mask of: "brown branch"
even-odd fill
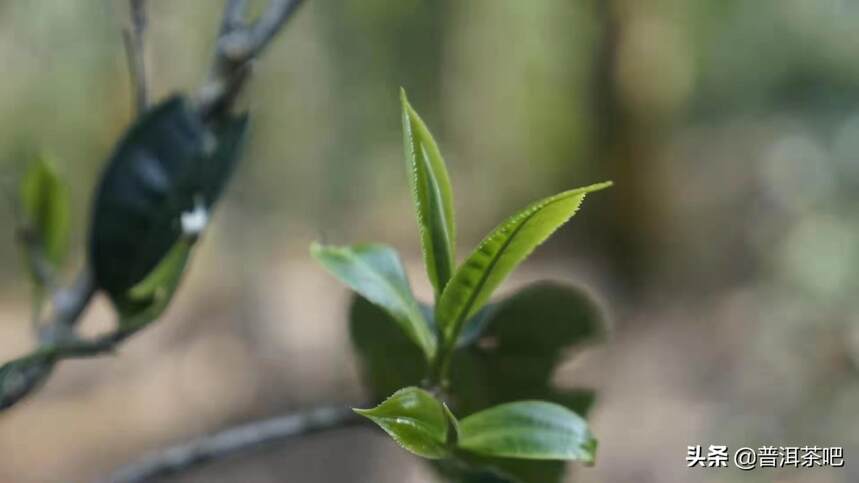
[[[285,23],[290,19],[302,2],[302,0],[270,0],[267,9],[263,15],[254,23],[249,32],[250,40],[250,52],[247,53],[246,58],[251,58],[258,55],[269,45],[271,41]]]
[[[140,483],[182,472],[201,465],[207,462],[270,444],[281,443],[303,436],[365,424],[369,421],[359,416],[347,407],[322,407],[293,414],[249,423],[196,439],[158,451],[139,461],[121,468],[102,482],[105,483]]]
[[[224,11],[221,27],[221,35],[239,28],[243,27],[245,23],[245,17],[247,9],[247,0],[227,0]]]
[[[64,358],[75,357],[84,357],[82,347],[91,345],[93,342],[79,340],[75,334],[75,327],[96,292],[95,282],[89,270],[84,270],[73,285],[67,288],[58,287],[53,289],[51,295],[51,314],[46,321],[38,324],[39,346],[33,353],[9,362],[0,367],[0,410],[10,407],[39,388],[45,382],[52,372],[56,362]],[[30,257],[40,258],[41,252],[34,250],[28,250],[34,254]],[[94,351],[89,351],[89,355],[94,355]],[[40,260],[48,265],[46,261]]]
[[[145,32],[147,27],[146,0],[130,0],[131,23],[130,27],[124,28],[122,34],[125,47],[131,83],[134,94],[134,104],[138,114],[144,112],[149,105],[148,81],[145,57]]]
[[[227,0],[220,34],[216,43],[214,57],[208,78],[198,92],[198,107],[204,118],[210,119],[222,112],[228,111],[242,88],[250,73],[250,66],[253,60],[258,57],[301,5],[304,0],[270,0],[264,13],[250,25],[245,22],[245,17],[247,2],[243,0]]]

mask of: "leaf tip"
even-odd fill
[[[612,180],[608,180],[603,182],[598,183],[582,188],[581,187],[581,191],[585,193],[590,193],[603,190],[611,187],[615,184]]]
[[[405,88],[401,87],[400,90],[400,99],[402,108],[402,112],[404,117],[404,122],[412,123],[415,122],[422,122],[419,115],[410,102]],[[409,127],[410,131],[415,128]]]
[[[313,258],[319,262],[323,262],[327,254],[331,254],[340,247],[335,246],[331,245],[327,245],[321,242],[317,241],[312,241],[309,247],[309,252],[312,258]]]
[[[351,408],[353,412],[363,417],[365,417],[371,419],[370,412],[373,410],[371,409],[355,408]]]
[[[596,461],[596,455],[598,447],[598,441],[595,437],[591,435],[589,439],[581,446],[584,451],[584,455],[581,460],[583,465],[590,466],[594,466]]]
[[[402,114],[403,118],[404,128],[405,130],[411,122],[413,108],[412,108],[407,95],[406,90],[402,87],[400,87],[400,101]],[[409,126],[407,132],[410,132],[411,128]]]

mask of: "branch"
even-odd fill
[[[58,289],[53,292],[52,302],[54,313],[52,325],[62,330],[72,330],[79,322],[84,311],[95,294],[97,288],[92,271],[88,267],[83,269],[74,283],[71,287]],[[56,334],[42,333],[41,340],[48,342],[54,342],[61,337]]]
[[[37,240],[21,237],[34,259],[28,261],[37,271],[36,275],[51,292],[51,315],[39,324],[39,346],[30,354],[0,365],[0,411],[9,408],[40,387],[52,372],[56,364],[63,359],[95,356],[113,352],[119,344],[150,323],[119,325],[116,330],[90,340],[82,339],[76,334],[76,328],[83,313],[98,289],[89,267],[85,268],[70,288],[56,287],[53,273],[41,269],[46,265]],[[249,65],[264,49],[292,15],[303,0],[270,0],[266,11],[250,26],[244,20],[248,2],[244,0],[227,0],[216,44],[215,57],[207,80],[199,90],[198,109],[204,120],[211,120],[220,113],[228,111],[250,73]],[[130,0],[132,28],[123,32],[132,77],[138,114],[144,111],[149,102],[144,57],[144,34],[146,29],[145,0]]]
[[[56,362],[64,358],[77,357],[84,357],[84,353],[95,356],[96,350],[86,348],[97,342],[104,346],[103,342],[98,341],[90,342],[77,339],[74,330],[84,311],[96,292],[95,282],[89,270],[83,270],[76,282],[70,288],[57,288],[52,291],[52,313],[47,321],[39,325],[39,348],[31,354],[11,361],[0,367],[0,411],[9,408],[40,387],[45,382],[52,372]]]
[[[221,35],[242,27],[244,23],[245,14],[247,9],[247,0],[227,0],[224,11],[221,29]]]
[[[214,58],[208,78],[198,92],[198,101],[199,109],[204,118],[210,119],[219,113],[228,111],[250,73],[250,65],[253,59],[260,55],[295,12],[304,0],[270,0],[264,13],[249,26],[245,21],[247,2],[243,0],[228,0],[226,4],[220,34],[216,43]]]
[[[52,289],[56,281],[55,278],[54,268],[44,255],[42,244],[35,230],[21,213],[16,213],[15,219],[18,226],[17,241],[26,247],[25,254],[27,266],[30,268],[35,283],[40,286]],[[18,204],[16,199],[13,203]]]
[[[145,47],[144,36],[147,25],[147,19],[145,6],[146,0],[130,0],[131,24],[130,28],[126,28],[122,31],[132,88],[135,95],[135,107],[138,114],[144,112],[148,106],[149,101],[148,90],[148,81],[145,60]]]
[[[249,34],[250,38],[250,51],[246,57],[248,59],[257,55],[268,46],[273,37],[279,32],[281,28],[291,17],[302,2],[302,0],[270,0],[266,11],[255,23],[250,30]]]
[[[139,483],[189,470],[204,463],[269,444],[280,443],[299,437],[331,430],[346,428],[364,424],[368,421],[354,413],[351,409],[342,407],[322,407],[290,415],[249,423],[196,439],[161,450],[137,462],[121,468],[106,479],[102,483]]]

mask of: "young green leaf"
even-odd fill
[[[449,393],[455,414],[472,414],[506,402],[535,399],[558,403],[585,417],[594,399],[594,392],[582,389],[562,389],[554,387],[551,377],[561,360],[576,349],[598,341],[604,336],[604,313],[587,292],[579,288],[551,282],[539,282],[524,288],[505,299],[487,306],[467,322],[457,342],[459,349],[453,356]],[[420,349],[407,337],[388,313],[356,294],[350,312],[350,330],[352,342],[362,367],[362,376],[373,398],[381,399],[401,388],[419,384],[426,374],[427,366]],[[497,458],[468,454],[468,463],[439,460],[435,462],[448,478],[444,481],[494,483],[526,482],[555,483],[562,481],[566,462]],[[503,478],[493,478],[491,474],[504,474]]]
[[[365,410],[355,409],[357,413],[370,419],[382,428],[403,448],[421,457],[435,459],[446,457],[449,453],[447,446],[448,430],[451,423],[443,404],[426,391],[415,387],[407,387],[396,392],[381,404],[374,408]]]
[[[484,239],[458,270],[443,291],[436,309],[436,320],[448,345],[455,341],[465,321],[481,309],[501,282],[538,246],[575,214],[586,194],[609,187],[612,182],[606,182],[564,192],[538,201],[506,220]]]
[[[463,449],[484,456],[538,460],[573,460],[593,464],[597,443],[588,429],[587,424],[580,416],[560,405],[541,401],[522,401],[497,406],[464,418],[460,421],[458,446]]]
[[[365,298],[385,309],[396,320],[400,327],[421,349],[428,360],[432,360],[436,351],[436,340],[421,312],[419,306],[412,293],[405,271],[395,250],[384,245],[372,244],[338,247],[314,243],[311,247],[311,253],[329,272]]]
[[[44,156],[39,156],[30,165],[21,182],[20,189],[21,204],[26,223],[32,237],[33,244],[29,244],[25,249],[36,249],[40,251],[38,255],[43,257],[55,268],[60,265],[66,253],[69,234],[69,199],[68,188],[56,172],[51,162]]]
[[[455,268],[455,228],[452,190],[444,160],[434,139],[422,119],[409,103],[405,91],[401,88],[402,119],[405,154],[409,176],[409,182],[416,208],[423,256],[429,278],[438,296],[447,284]]]
[[[161,316],[168,306],[181,281],[191,254],[192,242],[187,239],[180,239],[150,274],[142,281],[133,287],[123,296],[116,299],[117,307],[120,313],[120,327],[133,327],[145,325]]]

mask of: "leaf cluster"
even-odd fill
[[[393,248],[378,243],[343,246],[311,245],[311,253],[322,266],[357,293],[351,309],[351,334],[372,393],[383,402],[374,408],[356,411],[375,422],[406,450],[434,461],[438,470],[455,482],[518,481],[525,483],[556,483],[563,475],[563,460],[593,464],[597,443],[583,418],[594,398],[590,390],[559,390],[550,383],[555,368],[570,348],[601,339],[604,333],[600,310],[585,291],[559,283],[543,282],[529,286],[503,300],[491,302],[493,293],[516,267],[575,214],[587,194],[609,187],[610,182],[570,190],[536,201],[501,223],[457,266],[455,251],[456,228],[453,194],[446,165],[435,140],[402,91],[401,100],[406,166],[417,218],[424,264],[436,298],[433,305],[422,304],[415,298],[399,256]]]

